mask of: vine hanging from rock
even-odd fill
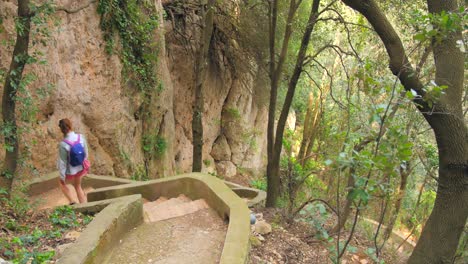
[[[155,74],[157,59],[157,48],[155,42],[153,41],[154,31],[158,26],[158,19],[155,5],[148,1],[128,0],[99,0],[97,12],[101,15],[100,26],[104,33],[104,38],[106,41],[106,50],[109,54],[113,54],[116,50],[120,51],[120,58],[123,64],[123,74],[126,83],[137,87],[144,95],[148,95],[151,90],[157,87],[157,78]],[[116,45],[115,41],[119,41],[120,46]],[[118,38],[114,35],[118,34]]]

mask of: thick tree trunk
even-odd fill
[[[6,151],[3,170],[3,185],[10,191],[12,186],[13,178],[16,172],[18,155],[19,151],[18,146],[18,137],[15,110],[16,112],[16,102],[15,104],[17,90],[21,82],[23,71],[28,59],[29,38],[31,21],[31,15],[29,9],[29,0],[20,0],[18,3],[18,23],[22,23],[22,31],[17,30],[17,36],[9,71],[6,77],[3,93],[2,102],[2,112],[3,126],[11,126],[11,132],[5,136],[5,145],[10,146]]]
[[[433,210],[423,229],[421,236],[412,255],[409,260],[409,263],[452,263],[452,259],[456,251],[460,236],[466,223],[468,212],[467,206],[468,202],[468,195],[466,189],[468,176],[467,165],[467,135],[466,131],[456,131],[463,127],[463,122],[452,122],[456,120],[449,120],[441,123],[439,128],[443,133],[435,131],[439,149],[439,180],[437,194]]]
[[[407,57],[401,41],[394,29],[380,9],[374,0],[341,0],[346,4],[364,15],[374,28],[384,44],[390,59],[390,67],[392,71],[400,80],[406,90],[415,90],[420,97],[414,100],[418,108],[433,129],[437,143],[439,155],[439,178],[437,194],[433,210],[423,229],[421,236],[410,258],[408,263],[451,263],[468,216],[468,195],[467,191],[468,181],[468,130],[464,120],[462,109],[462,98],[464,75],[464,56],[457,46],[456,41],[462,39],[461,32],[453,32],[439,41],[433,40],[433,51],[436,69],[436,84],[447,86],[446,93],[431,106],[422,99],[425,94],[422,84]],[[444,11],[448,12],[458,10],[458,0],[428,0],[429,11],[433,14],[437,15]]]
[[[462,39],[461,32],[455,32],[439,43],[433,42],[433,51],[436,69],[436,84],[441,85],[447,85],[446,94],[441,98],[440,103],[434,108],[435,114],[424,114],[434,131],[437,143],[439,156],[439,180],[437,194],[433,210],[423,229],[421,236],[413,253],[408,263],[452,263],[454,255],[456,251],[460,236],[466,223],[468,215],[468,131],[462,111],[462,99],[464,76],[464,55],[456,45],[456,41]],[[454,11],[458,9],[458,2],[454,0],[440,1],[428,0],[429,12],[437,15],[444,11]]]
[[[192,119],[193,154],[193,159],[192,172],[201,172],[202,168],[203,137],[203,125],[204,99],[202,90],[206,74],[206,69],[208,62],[208,53],[213,31],[213,26],[214,8],[215,0],[208,0],[205,10],[202,11],[202,20],[204,23],[200,38],[200,44],[195,65],[195,75],[196,79],[195,94],[195,100]]]

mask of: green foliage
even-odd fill
[[[5,258],[13,263],[45,263],[53,259],[55,255],[55,251],[45,249],[44,244],[52,240],[59,240],[68,229],[88,224],[93,218],[87,215],[78,215],[68,206],[56,208],[47,219],[54,225],[54,228],[49,230],[41,229],[43,225],[36,226],[36,222],[25,220],[32,214],[30,205],[26,199],[18,194],[11,195],[10,199],[6,198],[7,191],[0,187],[0,206],[2,209],[0,212],[0,223],[4,223],[3,228],[8,231],[5,235],[0,237],[0,257]]]
[[[239,109],[234,107],[228,107],[230,108],[225,108],[224,110],[228,115],[231,119],[232,118],[236,120],[238,120],[242,117],[241,116]]]
[[[267,183],[265,178],[261,178],[259,179],[255,179],[250,182],[250,185],[254,188],[265,191],[267,190]]]
[[[145,181],[149,180],[149,176],[146,171],[145,167],[143,164],[139,164],[133,168],[133,172],[131,176],[131,179],[137,181]]]
[[[142,139],[143,151],[151,157],[160,157],[166,151],[167,147],[167,141],[162,137],[158,135],[154,134],[145,134]]]
[[[11,252],[11,255],[15,257],[12,259],[13,263],[24,264],[39,264],[46,263],[52,260],[55,255],[55,251],[41,251],[37,249],[35,249],[31,252],[26,249],[27,248],[20,247],[15,253]]]
[[[308,205],[302,210],[299,213],[301,217],[301,220],[306,222],[310,224],[311,226],[315,228],[316,232],[316,238],[323,240],[330,241],[330,236],[325,226],[326,223],[331,216],[325,206],[321,203],[316,202]]]
[[[376,253],[376,249],[374,248],[367,248],[365,252],[367,256],[368,255],[374,262],[375,263],[380,264],[384,264],[385,262],[377,257]]]
[[[8,198],[7,199],[8,192],[9,191],[4,188],[0,188],[0,205],[3,205],[5,210],[9,209],[10,210],[19,217],[23,217],[26,213],[28,211],[31,209],[31,204],[30,206],[29,202],[24,193],[19,192],[17,193],[11,193],[10,197]],[[15,225],[15,223],[11,223],[11,225]],[[2,215],[0,212],[0,216]]]
[[[156,88],[158,83],[156,76],[157,48],[154,43],[154,31],[158,26],[158,19],[156,10],[153,3],[149,1],[127,0],[103,0],[98,2],[98,12],[101,16],[101,28],[104,33],[104,38],[106,41],[106,51],[111,55],[115,50],[119,50],[115,43],[116,39],[120,40],[120,57],[123,64],[123,74],[126,78],[127,82],[132,82],[139,90],[145,94]],[[118,38],[114,36],[118,33]]]
[[[219,179],[224,180],[225,180],[224,175],[220,175],[215,172],[208,172],[208,174]]]
[[[0,134],[2,138],[3,139],[8,138],[12,138],[16,139],[16,125],[15,125],[11,122],[1,122],[0,125]],[[3,140],[2,142],[3,148],[7,151],[12,152],[14,147],[11,143],[11,142],[7,140]]]
[[[203,163],[206,167],[209,167],[211,164],[211,160],[207,159],[205,159],[204,158]]]
[[[54,22],[55,25],[58,25],[58,19],[54,15],[56,11],[55,9],[54,2],[49,0],[47,0],[38,5],[34,4],[30,4],[30,11],[36,15],[31,17],[31,24],[35,26],[31,28],[30,36],[32,40],[32,44],[35,45],[39,43],[43,45],[43,46],[47,46],[47,42],[51,36],[51,26],[50,22]]]
[[[419,10],[415,10],[412,16],[413,18],[411,22],[413,23],[418,33],[413,36],[414,40],[421,41],[428,41],[435,40],[436,42],[440,42],[447,38],[452,33],[463,30],[464,25],[468,17],[463,7],[462,6],[458,12],[446,12],[444,11],[439,14],[424,14]]]
[[[50,214],[49,219],[53,225],[65,228],[77,227],[79,224],[76,213],[75,212],[72,208],[71,206],[62,206],[58,207]]]

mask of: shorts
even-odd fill
[[[66,174],[65,176],[66,180],[71,180],[78,177],[82,177],[86,175],[87,175],[88,171],[89,173],[90,164],[89,160],[85,160],[83,163],[83,170],[77,173],[72,175]],[[62,179],[61,179],[62,181],[64,180]]]

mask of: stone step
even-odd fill
[[[155,222],[182,216],[193,213],[199,210],[209,208],[205,200],[201,199],[193,201],[185,197],[180,197],[176,198],[173,198],[163,202],[155,203],[158,201],[146,203],[144,206],[145,218],[145,222]]]

